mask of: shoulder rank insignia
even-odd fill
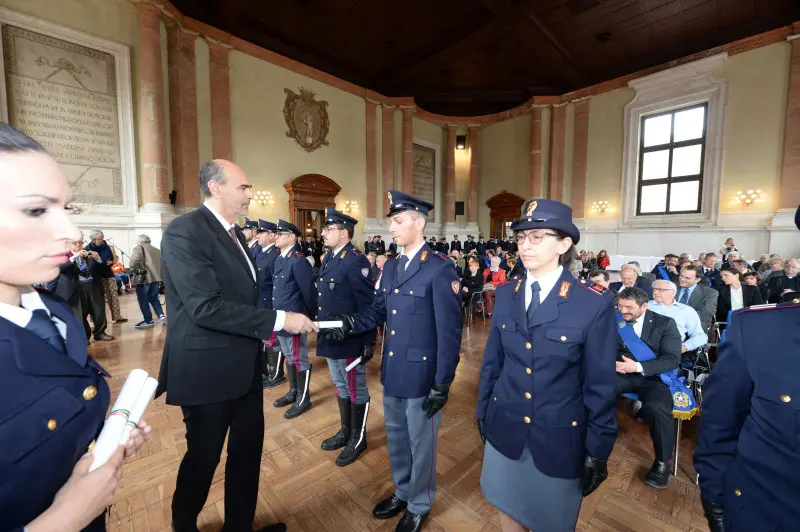
[[[522,279],[519,279],[517,282],[516,287],[515,285],[514,292],[516,293],[518,292],[520,287],[522,283]]]
[[[422,262],[426,262],[427,260],[428,255],[428,251],[426,250],[424,250],[421,255],[420,260]]]
[[[567,298],[570,290],[571,284],[570,282],[566,281],[562,281],[559,289],[558,296],[561,298]]]
[[[339,258],[341,259],[345,257],[348,252],[348,250],[344,250],[340,256]]]
[[[600,285],[595,283],[590,283],[592,284],[584,284],[583,286],[589,291],[601,296],[605,294],[607,291],[607,289]]]
[[[369,273],[369,269],[367,268],[363,268],[360,270],[363,277],[366,278],[368,277]]]
[[[301,252],[296,252],[296,256],[300,257],[304,257],[304,254]]]

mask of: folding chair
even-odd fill
[[[472,325],[473,317],[473,309],[475,305],[480,305],[479,310],[481,314],[484,321],[484,323],[486,319],[485,304],[482,291],[480,292],[476,292],[471,295],[469,303],[466,308],[467,316],[467,327],[470,327]]]

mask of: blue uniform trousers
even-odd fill
[[[442,413],[438,412],[433,418],[428,419],[422,405],[425,398],[399,398],[384,395],[384,413],[392,476],[396,488],[394,493],[402,500],[408,502],[408,511],[418,514],[428,512],[432,505],[436,490],[436,463],[438,436]]]
[[[351,358],[347,359],[326,359],[332,380],[337,389],[338,396],[344,399],[349,399],[355,404],[366,404],[369,400],[369,393],[366,382],[366,378],[365,365],[359,364],[348,372],[346,368],[354,359]]]
[[[288,364],[293,366],[299,371],[306,371],[311,368],[308,355],[308,344],[307,333],[303,333],[298,335],[284,336],[277,336],[280,345],[280,349],[286,358]]]

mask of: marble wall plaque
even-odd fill
[[[413,143],[412,154],[413,196],[435,205],[435,191],[436,153],[435,149]]]
[[[79,203],[117,205],[124,203],[117,89],[115,57],[111,54],[10,24],[3,24],[2,29],[3,52],[9,123],[40,142],[62,166],[72,185],[75,201]]]

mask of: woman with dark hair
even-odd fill
[[[728,315],[731,310],[737,310],[747,307],[764,304],[759,287],[743,284],[741,274],[731,266],[723,266],[721,269],[721,279],[724,284],[719,291],[719,294],[716,318],[718,322],[727,322]]]
[[[469,305],[472,298],[473,294],[481,292],[484,283],[483,276],[478,259],[473,256],[469,256],[467,263],[467,267],[464,272],[462,278],[462,300],[464,305]]]
[[[544,531],[563,532],[574,530],[582,497],[594,491],[607,476],[606,462],[617,436],[615,363],[618,339],[616,317],[611,298],[601,286],[577,281],[566,268],[578,257],[574,245],[581,238],[567,204],[538,198],[525,203],[522,217],[511,225],[526,272],[525,277],[497,288],[495,307],[481,371],[477,410],[478,426],[485,448],[481,478],[482,492],[487,501],[499,509],[502,532]]]
[[[3,530],[50,531],[105,530],[104,510],[110,505],[122,474],[123,459],[137,450],[151,430],[144,421],[134,430],[126,445],[120,447],[106,464],[91,472],[93,442],[103,425],[110,398],[105,371],[88,356],[83,327],[64,300],[48,292],[34,289],[32,285],[53,280],[70,260],[69,243],[80,239],[82,235],[69,218],[70,187],[67,178],[53,158],[35,141],[6,124],[0,124],[0,252],[0,339],[0,406],[0,520]]]
[[[606,251],[607,250],[602,249],[597,255],[597,268],[605,270],[610,266],[610,259]]]

